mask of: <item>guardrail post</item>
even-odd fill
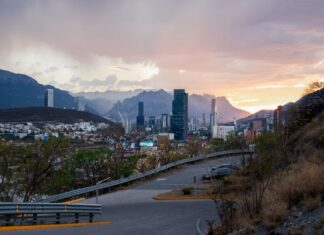
[[[75,223],[79,223],[79,213],[75,213]]]
[[[33,213],[33,224],[37,224],[37,213]]]
[[[94,217],[93,213],[90,213],[89,216],[89,222],[92,223],[93,221],[93,217]]]
[[[56,213],[56,224],[59,224],[60,222],[60,213]]]

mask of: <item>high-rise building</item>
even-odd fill
[[[138,131],[144,131],[145,127],[144,123],[145,119],[144,114],[144,103],[141,101],[139,101],[138,104],[138,115],[136,120],[137,128]]]
[[[184,92],[186,91],[183,89],[175,89],[174,92],[174,98],[172,104],[172,112],[171,125],[171,129],[174,134],[175,139],[185,141],[187,136],[188,128],[188,94]]]
[[[285,121],[284,115],[283,106],[278,106],[276,110],[273,113],[273,123],[274,129],[275,131],[280,130],[281,130],[284,125]]]
[[[54,90],[52,89],[46,89],[45,94],[45,107],[54,107]]]
[[[192,117],[194,118],[190,118],[189,125],[189,131],[194,131],[192,132],[198,131],[199,122],[198,118]]]
[[[214,131],[218,129],[213,127],[216,126],[217,126],[217,109],[216,98],[212,98],[214,99],[211,99],[211,105],[210,122],[210,128],[212,135],[213,137],[214,135]]]
[[[132,126],[132,124],[130,119],[124,119],[123,124],[124,129],[126,134],[132,133],[131,132]]]
[[[211,128],[217,124],[217,114],[216,99],[214,98],[212,99],[211,100],[211,107],[210,120],[210,124]]]
[[[82,97],[78,97],[77,100],[77,110],[80,111],[85,111],[85,105],[84,101]]]
[[[161,127],[162,131],[168,132],[170,127],[170,120],[169,115],[164,113],[164,114],[161,115]]]
[[[155,120],[156,122],[155,116],[149,116],[149,127],[153,129],[155,128]]]
[[[206,127],[206,118],[205,113],[203,113],[202,118],[202,126],[205,127]]]

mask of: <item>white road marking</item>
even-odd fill
[[[160,178],[156,179],[156,181],[164,181],[168,179],[166,178]]]

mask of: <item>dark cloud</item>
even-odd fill
[[[246,1],[230,0],[225,1],[217,0],[181,0],[177,1],[169,0],[153,1],[145,0],[79,1],[73,0],[63,1],[14,0],[0,2],[0,32],[2,36],[3,46],[9,43],[11,48],[15,47],[19,48],[44,43],[74,55],[83,60],[90,54],[106,55],[112,57],[121,57],[127,61],[135,62],[151,59],[155,60],[159,66],[166,68],[177,66],[184,68],[198,69],[202,68],[212,70],[216,68],[211,61],[220,57],[232,57],[251,60],[258,60],[282,63],[310,63],[317,59],[313,51],[314,47],[323,50],[324,8],[324,1],[318,0],[250,0]]]
[[[242,94],[244,88],[260,85],[267,87],[290,86],[296,83],[302,85],[323,76],[324,46],[324,0],[318,0],[160,0],[68,0],[64,1],[18,0],[0,1],[0,64],[7,64],[10,58],[21,62],[19,66],[12,65],[10,68],[20,67],[28,71],[29,66],[20,58],[25,50],[32,48],[24,59],[28,60],[33,56],[41,59],[43,51],[50,58],[54,57],[53,63],[42,61],[42,73],[49,66],[57,65],[60,70],[50,74],[62,88],[78,90],[96,90],[138,88],[171,89],[183,87],[194,92],[206,92],[237,97]],[[286,101],[295,99],[299,94],[291,87],[291,91],[280,94],[258,91],[254,100],[261,100],[258,105],[262,105],[262,95],[266,94],[267,98],[280,97]],[[147,64],[154,64],[160,72],[147,76]],[[39,66],[35,65],[32,72],[36,72]],[[251,95],[251,90],[247,90],[245,96]],[[128,66],[140,63],[141,66]],[[54,63],[61,60],[63,64]],[[116,74],[104,79],[102,77]]]

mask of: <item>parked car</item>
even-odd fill
[[[241,169],[237,166],[232,164],[222,164],[211,168],[211,171],[222,168],[228,168],[238,171]]]
[[[216,179],[224,177],[224,176],[233,174],[239,171],[240,168],[234,165],[230,164],[224,164],[222,165],[221,165],[214,167],[211,168],[211,172],[208,174],[203,175],[202,179],[204,180],[213,178],[217,178]]]

